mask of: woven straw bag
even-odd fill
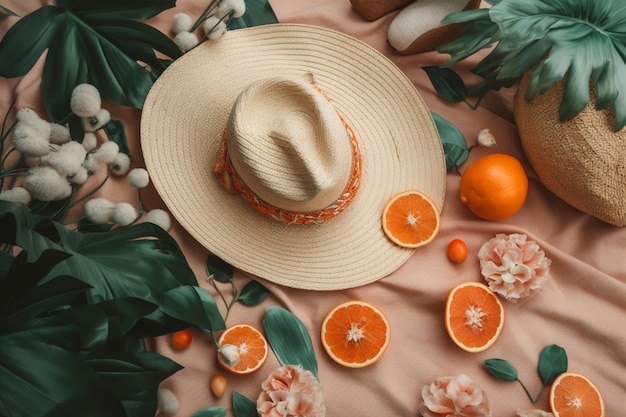
[[[531,73],[525,73],[520,82],[520,87],[515,99],[514,116],[518,127],[522,145],[527,158],[545,187],[573,207],[615,226],[626,226],[626,128],[614,133],[614,117],[612,109],[597,111],[595,107],[595,94],[592,87],[590,91],[590,103],[574,119],[564,122],[559,121],[558,110],[566,80],[560,81],[545,93],[537,96],[529,103],[524,97]]]

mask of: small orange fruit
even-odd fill
[[[363,301],[353,300],[339,304],[328,313],[323,322],[321,332],[321,339],[323,346],[330,357],[341,365],[352,368],[360,368],[368,366],[379,360],[389,345],[391,332],[390,324],[384,313],[378,307]]]
[[[189,329],[185,329],[172,333],[170,340],[170,346],[175,349],[184,349],[188,347],[191,343],[192,339],[192,333]]]
[[[402,247],[412,248],[416,248],[427,244],[433,240],[439,231],[440,225],[440,216],[439,209],[429,196],[422,192],[417,190],[409,190],[400,193],[391,198],[383,210],[382,219],[382,226],[385,233],[391,241]]]
[[[575,372],[565,372],[558,376],[552,384],[550,392],[550,407],[555,417],[605,417],[605,409],[602,397],[599,391],[592,381],[582,374]]]
[[[452,262],[459,263],[463,262],[467,258],[468,250],[467,246],[463,240],[459,239],[454,239],[449,242],[447,249],[447,253],[448,257]]]
[[[526,200],[528,192],[528,179],[522,164],[515,157],[504,154],[489,154],[478,159],[468,166],[462,174],[460,182],[460,201],[464,204],[478,217],[488,220],[500,220],[511,216],[521,209]]]
[[[452,289],[447,298],[445,310],[445,327],[451,339],[462,349],[469,352],[480,352],[485,350],[495,343],[501,332],[504,322],[504,309],[496,295],[484,284],[477,282],[463,282]]]
[[[223,368],[230,372],[237,374],[249,374],[259,369],[264,363],[268,355],[268,345],[266,339],[260,331],[250,325],[244,324],[239,324],[226,329],[219,338],[218,342],[220,346],[231,345],[235,346],[239,355],[239,360],[236,364],[231,366],[221,354],[218,354],[218,361]]]

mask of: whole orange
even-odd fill
[[[511,216],[521,209],[526,200],[528,192],[528,179],[525,171],[519,160],[509,155],[496,153],[484,156],[471,163],[462,174],[460,184],[460,201],[464,204],[478,217],[488,220],[500,220]]]

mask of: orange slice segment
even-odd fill
[[[451,339],[462,349],[469,352],[480,352],[485,350],[495,343],[502,330],[504,322],[504,309],[498,298],[486,285],[476,282],[464,282],[454,287],[450,292],[447,298],[445,312],[445,327]]]
[[[391,332],[390,324],[384,313],[378,307],[363,301],[353,300],[339,304],[328,313],[323,322],[321,332],[321,339],[323,346],[328,354],[333,360],[341,365],[352,368],[362,368],[370,365],[378,361],[389,345]]]
[[[391,198],[383,210],[382,219],[382,226],[385,233],[391,241],[400,246],[410,248],[416,248],[430,243],[435,237],[439,231],[440,225],[440,215],[438,207],[429,196],[422,192],[417,190],[409,190],[400,193]]]
[[[558,376],[554,381],[551,387],[550,394],[550,407],[555,417],[605,417],[605,412],[604,403],[600,392],[593,382],[583,375],[576,372],[565,372]]]
[[[221,347],[230,344],[236,346],[240,360],[232,367],[222,356],[218,354],[218,361],[223,368],[230,372],[237,374],[249,374],[259,369],[264,363],[268,355],[268,345],[266,339],[260,331],[250,325],[244,324],[240,324],[231,327],[224,331],[220,337],[218,342]]]

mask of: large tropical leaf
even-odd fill
[[[444,23],[457,23],[467,29],[460,37],[438,49],[451,55],[450,66],[484,48],[497,44],[483,60],[472,70],[484,78],[483,82],[468,90],[468,94],[479,95],[488,90],[511,86],[526,72],[533,69],[530,84],[525,94],[527,100],[546,91],[561,79],[566,79],[565,88],[559,110],[561,121],[569,120],[578,114],[589,102],[589,88],[591,82],[596,92],[596,108],[603,109],[613,106],[615,113],[615,131],[619,130],[626,125],[626,85],[623,81],[626,77],[626,3],[621,0],[608,0],[601,2],[593,0],[500,0],[490,2],[494,7],[451,14],[444,19]]]
[[[47,112],[53,121],[60,121],[70,113],[69,103],[72,89],[79,83],[89,82],[98,88],[103,99],[112,103],[135,107],[141,109],[146,96],[155,78],[168,64],[167,60],[157,59],[155,50],[173,59],[180,57],[180,51],[170,38],[152,27],[136,20],[149,18],[175,5],[175,0],[111,0],[107,1],[85,0],[58,0],[57,6],[49,5],[41,7],[20,19],[9,29],[0,43],[0,75],[8,78],[21,76],[30,71],[37,60],[47,50],[41,87],[42,95]]]
[[[121,229],[122,233],[110,232],[92,235],[103,241],[102,251],[108,251],[107,244],[126,246],[138,262],[152,265],[148,275],[141,277],[129,275],[120,264],[117,277],[110,261],[97,250],[97,243],[78,232],[72,232],[45,218],[31,215],[22,204],[0,202],[0,243],[18,245],[23,249],[15,257],[6,252],[0,259],[0,349],[0,416],[28,416],[67,417],[88,415],[107,417],[131,416],[136,417],[153,417],[156,409],[159,383],[182,367],[165,357],[148,351],[143,343],[147,320],[151,335],[170,333],[185,321],[210,331],[212,325],[222,329],[224,324],[211,297],[196,285],[190,285],[194,278],[173,240],[166,233],[144,228]],[[72,245],[82,245],[91,258],[72,250]],[[101,283],[85,278],[82,273],[95,274]],[[164,287],[149,282],[161,278],[166,282]],[[143,246],[142,241],[154,242],[154,246]],[[135,273],[147,272],[142,269],[134,269]]]
[[[192,324],[205,331],[223,329],[224,325],[214,300],[197,286],[195,276],[176,241],[162,229],[155,225],[147,223],[105,232],[85,234],[68,229],[62,225],[40,216],[32,216],[25,206],[14,203],[0,202],[0,242],[19,246],[27,252],[31,261],[49,249],[64,251],[72,256],[52,269],[51,276],[66,275],[79,279],[91,287],[88,294],[91,303],[120,298],[140,298],[159,307],[143,321],[145,337],[167,333]]]
[[[146,350],[132,331],[139,319],[157,307],[139,299],[115,299],[96,304],[86,304],[87,298],[79,296],[86,293],[89,287],[79,280],[68,276],[49,276],[54,266],[67,260],[69,255],[61,251],[46,250],[33,262],[29,262],[25,251],[21,251],[13,260],[6,274],[0,275],[0,296],[3,308],[0,312],[0,416],[74,416],[89,415],[117,417],[121,415],[153,417],[156,406],[156,395],[159,383],[181,367],[166,358]]]

